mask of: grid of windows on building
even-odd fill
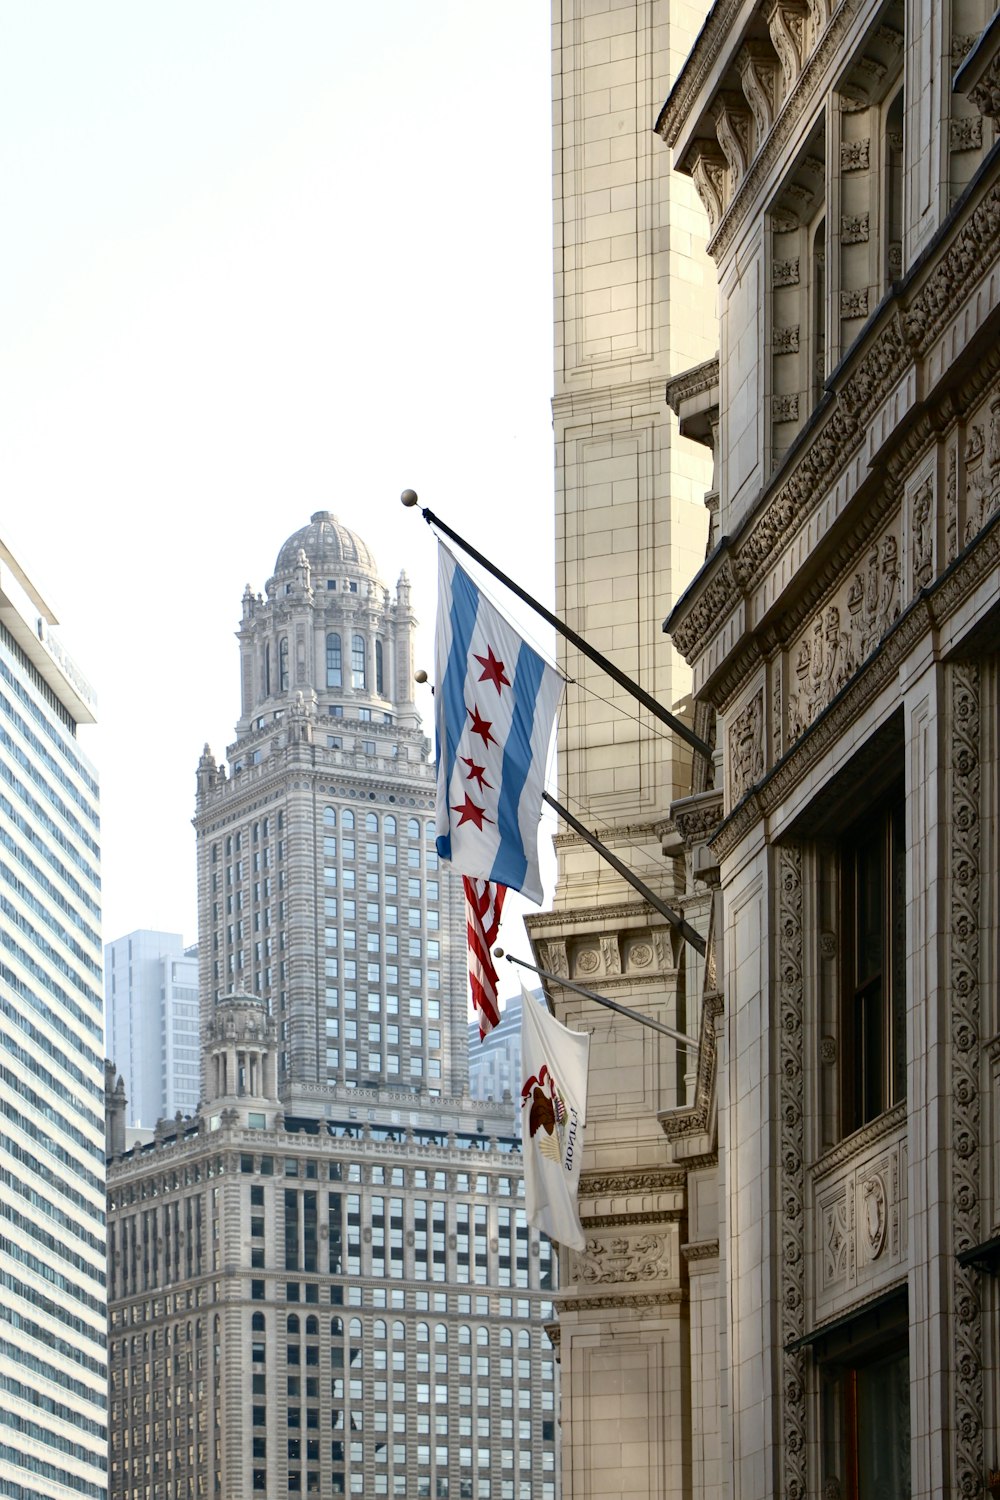
[[[198,765],[196,813],[203,1104],[193,1121],[163,1128],[146,1154],[127,1153],[120,1138],[111,1168],[113,1496],[152,1500],[169,1477],[171,1500],[239,1500],[310,1493],[556,1500],[555,1362],[543,1325],[551,1316],[553,1253],[524,1223],[520,1160],[509,1109],[469,1098],[465,913],[460,881],[439,864],[433,835],[435,772],[412,693],[414,617],[404,574],[390,596],[364,543],[324,511],[284,543],[263,596],[246,591],[239,634],[241,714],[224,766],[206,748]],[[177,1358],[194,1368],[194,1394],[170,1387]],[[171,1388],[170,1422],[154,1416]]]
[[[106,1493],[107,1410],[103,1011],[101,990],[99,810],[97,777],[77,738],[78,725],[94,722],[94,695],[49,628],[55,619],[5,546],[0,542],[0,904],[0,1303],[0,1492],[30,1500],[68,1491],[102,1500]]]
[[[114,1165],[110,1191],[112,1492],[137,1500],[156,1473],[173,1472],[172,1495],[304,1493],[484,1497],[494,1500],[556,1500],[556,1368],[543,1323],[552,1316],[553,1248],[525,1224],[521,1162],[511,1138],[433,1140],[433,1133],[362,1130],[381,1158],[356,1159],[356,1126],[347,1122],[320,1135],[267,1134],[262,1151],[243,1128],[189,1129],[150,1152],[128,1154]]]
[[[158,1120],[194,1113],[200,1097],[201,1056],[197,948],[185,946],[179,934],[139,929],[105,945],[105,1008],[107,1047],[118,1074],[123,1077],[128,1103],[127,1126],[151,1130]]]

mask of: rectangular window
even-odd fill
[[[853,1132],[902,1100],[906,1094],[905,1003],[905,842],[904,803],[898,798],[869,814],[845,842],[842,851],[842,884],[844,951],[842,1114],[844,1134]]]

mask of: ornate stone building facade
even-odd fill
[[[651,126],[703,18],[704,7],[654,0],[561,0],[554,7],[556,290],[556,610],[671,710],[688,712],[691,674],[659,629],[671,579],[687,582],[705,554],[704,495],[711,473],[703,451],[680,438],[669,423],[662,390],[669,375],[706,360],[715,352],[714,287],[703,213],[690,183],[669,173],[667,157]],[[660,1117],[684,1104],[693,1086],[685,1074],[696,1065],[663,1036],[548,985],[559,1018],[593,1035],[581,1207],[587,1249],[561,1259],[558,1317],[561,1370],[563,1493],[567,1500],[674,1495],[691,1470],[691,1399],[713,1411],[714,1392],[688,1383],[687,1169],[669,1159]],[[559,734],[559,798],[669,902],[685,905],[689,920],[704,931],[711,899],[705,891],[685,897],[683,850],[669,816],[670,802],[691,788],[691,754],[597,668],[571,652],[560,660],[569,681]],[[577,835],[558,835],[559,880],[553,910],[528,920],[538,966],[596,989],[670,1026],[685,1030],[704,983],[699,963],[687,964],[668,926]]]
[[[161,1124],[151,1147],[117,1155],[109,1169],[111,1430],[111,1494],[129,1500],[282,1500],[294,1494],[443,1497],[453,1500],[557,1500],[554,1358],[542,1327],[551,1315],[551,1251],[525,1224],[521,1159],[509,1108],[469,1098],[465,922],[459,883],[438,866],[433,837],[434,771],[410,690],[413,618],[405,576],[390,597],[366,545],[328,512],[318,512],[283,545],[264,595],[244,594],[240,639],[242,700],[236,740],[221,767],[206,746],[197,773],[202,1103],[195,1118]]]
[[[669,390],[683,430],[715,447],[714,548],[665,626],[693,669],[696,702],[717,717],[717,783],[674,805],[693,889],[715,888],[716,921],[701,1016],[702,1053],[693,1105],[665,1123],[676,1165],[695,1113],[717,1160],[718,1332],[700,1351],[720,1391],[720,1492],[743,1497],[982,1495],[1000,1452],[998,1366],[1000,1023],[997,1008],[998,582],[1000,486],[1000,165],[996,152],[1000,24],[972,0],[933,5],[780,0],[758,8],[719,1],[664,104],[657,127],[704,201],[720,286],[720,353],[716,376],[680,377]]]

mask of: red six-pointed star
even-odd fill
[[[474,657],[485,669],[478,680],[492,682],[496,687],[498,695],[502,693],[502,686],[511,686],[510,681],[505,674],[505,666],[503,662],[495,657],[492,646],[487,646],[488,655],[484,657],[473,652]]]
[[[495,738],[491,735],[492,721],[487,721],[482,718],[477,705],[467,711],[472,720],[471,732],[481,737],[485,747],[490,743],[498,743]]]
[[[485,767],[475,764],[472,758],[464,757],[459,757],[469,768],[467,775],[467,780],[475,780],[481,791],[486,788],[492,788],[492,784],[485,779]]]
[[[485,816],[485,810],[477,805],[466,795],[464,803],[460,805],[453,805],[451,809],[460,814],[458,827],[462,826],[467,821],[472,822],[481,832],[483,822],[491,823],[495,821]]]

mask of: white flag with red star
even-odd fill
[[[438,855],[452,863],[457,873],[517,889],[534,902],[543,900],[537,846],[546,759],[562,688],[561,679],[483,596],[445,546],[439,543],[439,598],[436,639],[435,717],[438,765],[436,832]]]

